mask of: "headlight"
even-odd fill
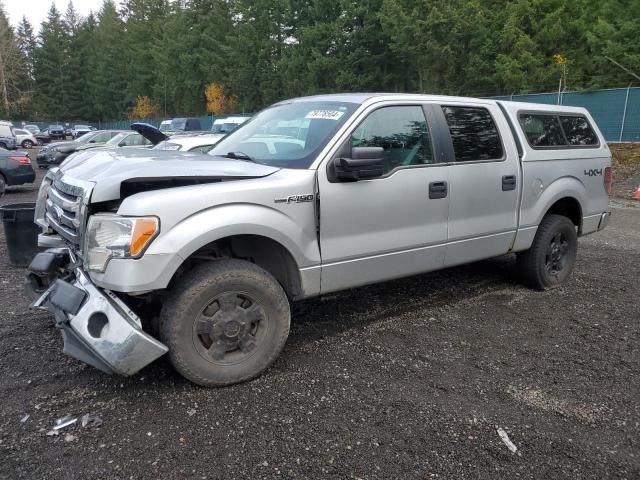
[[[50,175],[51,169],[43,179],[40,186],[37,197],[34,215],[34,222],[38,225],[46,229],[48,226],[45,220],[46,206],[46,201],[49,187],[52,181],[49,175]]]
[[[89,270],[100,272],[104,272],[110,259],[115,258],[139,258],[146,248],[159,232],[159,220],[155,217],[123,217],[115,215],[106,215],[98,214],[90,217],[85,238],[86,251],[85,256],[85,261]]]

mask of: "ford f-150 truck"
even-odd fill
[[[609,220],[610,150],[586,109],[455,97],[388,94],[337,94],[293,99],[272,105],[221,141],[206,155],[154,150],[93,150],[72,154],[61,167],[49,171],[39,190],[35,220],[43,229],[38,244],[50,249],[34,257],[28,279],[37,294],[33,306],[51,311],[63,335],[65,352],[106,372],[131,375],[166,353],[179,373],[202,386],[220,386],[248,380],[262,373],[280,354],[289,333],[291,301],[512,253],[527,285],[543,290],[564,282],[574,268],[579,237],[603,229]]]

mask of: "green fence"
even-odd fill
[[[587,108],[595,120],[608,142],[640,142],[640,87],[635,87],[590,91],[592,92],[575,92],[526,94],[491,97],[495,99],[547,104],[558,104],[570,106],[578,106]],[[106,122],[74,122],[69,124],[88,124],[100,129],[121,129],[128,130],[133,120],[115,120]],[[210,130],[215,117],[209,116],[200,116],[202,130]],[[27,122],[37,124],[41,129],[46,127],[50,124],[67,124],[57,121]],[[163,118],[150,118],[136,121],[143,121],[158,126]],[[17,127],[23,122],[14,122]]]
[[[491,97],[495,99],[547,104],[555,104],[584,107],[590,112],[608,142],[640,142],[640,87],[629,88],[609,89],[586,92],[544,93]]]

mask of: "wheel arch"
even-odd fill
[[[174,273],[170,282],[174,282],[196,265],[209,261],[215,261],[221,259],[229,258],[246,260],[259,266],[271,274],[281,285],[291,300],[301,296],[303,292],[302,281],[298,264],[289,250],[281,243],[267,236],[252,234],[237,234],[219,238],[203,245],[186,258]]]

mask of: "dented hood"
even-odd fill
[[[279,170],[279,168],[244,161],[211,156],[204,154],[194,154],[160,150],[134,149],[94,149],[75,153],[62,163],[60,169],[65,176],[94,183],[91,199],[92,203],[121,199],[121,192],[126,195],[141,191],[203,183],[207,183],[265,177]]]

